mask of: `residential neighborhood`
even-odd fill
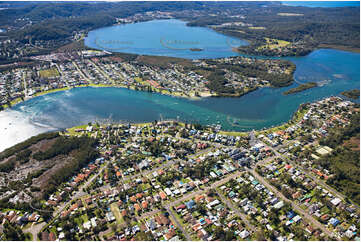
[[[54,193],[31,213],[21,209],[1,211],[1,218],[11,224],[16,224],[41,240],[194,240],[334,240],[357,240],[359,236],[359,207],[324,182],[334,175],[329,171],[315,164],[314,160],[331,151],[330,147],[319,145],[318,141],[335,125],[348,125],[355,104],[337,97],[331,97],[312,103],[303,105],[286,126],[267,130],[229,135],[212,127],[201,127],[174,121],[156,121],[152,123],[103,125],[95,123],[72,128],[61,134],[65,136],[87,136],[99,139],[98,149],[102,155],[83,168],[66,182],[57,187]],[[305,158],[299,155],[299,146],[308,147],[312,153]],[[50,210],[52,219],[42,217],[44,208]],[[25,199],[17,195],[8,201],[15,204],[17,200]],[[306,132],[310,139],[303,138]],[[309,120],[315,120],[311,127]],[[35,225],[37,233],[32,232]]]
[[[135,90],[139,90],[189,98],[195,98],[221,95],[210,88],[210,78],[205,77],[210,75],[209,71],[203,71],[225,66],[237,66],[241,65],[267,68],[267,74],[288,75],[292,72],[292,68],[277,60],[265,60],[242,57],[233,57],[208,60],[196,60],[177,63],[168,63],[165,67],[154,64],[154,60],[144,57],[139,57],[134,60],[129,60],[105,51],[84,50],[76,52],[61,52],[47,55],[30,57],[38,63],[28,67],[12,68],[4,68],[0,80],[0,104],[2,109],[33,97],[56,91],[79,87],[121,87]],[[224,77],[227,82],[224,87],[241,90],[243,94],[261,87],[270,86],[270,80],[248,74],[237,69],[224,69]]]

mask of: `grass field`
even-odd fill
[[[290,43],[290,42],[282,40],[267,38],[265,38],[265,39],[267,43],[268,44],[263,45],[258,48],[259,50],[262,49],[272,49],[281,48],[286,46],[292,43]]]
[[[259,30],[263,30],[266,28],[264,27],[248,27],[250,29]]]
[[[58,68],[49,68],[51,69],[40,70],[39,72],[39,76],[42,78],[49,78],[61,76],[60,75],[57,69]]]
[[[233,136],[248,136],[248,133],[246,132],[228,131],[220,131],[219,133],[224,135]]]

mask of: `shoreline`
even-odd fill
[[[70,90],[74,88],[83,88],[87,87],[100,88],[106,88],[110,87],[117,88],[122,88],[131,90],[136,91],[146,92],[147,91],[139,90],[135,90],[135,86],[130,86],[129,88],[125,86],[116,85],[108,84],[89,84],[85,85],[79,85],[72,87],[67,87],[51,89],[46,91],[42,91],[34,94],[35,95],[29,96],[27,97],[22,100],[20,97],[16,98],[11,101],[11,105],[10,107],[6,104],[4,104],[3,108],[0,112],[13,107],[13,106],[18,104],[32,99],[38,97],[46,95],[53,93],[65,91]],[[212,95],[206,96],[196,97],[198,96],[189,96],[191,97],[184,96],[177,94],[171,94],[155,91],[149,93],[156,93],[169,96],[182,98],[193,99],[199,99],[205,97],[212,97]]]
[[[46,91],[42,91],[34,94],[34,95],[26,97],[23,99],[19,97],[11,101],[11,105],[10,107],[6,104],[3,105],[3,109],[0,112],[13,107],[13,106],[31,99],[53,93],[65,91],[70,90],[74,88],[84,88],[88,87],[97,88],[120,88],[147,93],[154,93],[162,95],[166,95],[171,97],[180,98],[184,98],[190,100],[199,100],[203,98],[214,97],[214,98],[223,97],[240,97],[258,89],[252,90],[242,94],[243,95],[219,95],[210,93],[200,93],[200,96],[195,96],[193,92],[189,97],[182,93],[176,92],[170,92],[167,90],[152,89],[152,92],[148,92],[143,90],[136,90],[137,86],[132,85],[130,86],[107,84],[85,84],[83,85],[79,85],[71,87],[67,87],[51,89]]]
[[[293,113],[289,120],[283,123],[278,125],[260,129],[255,129],[247,131],[224,130],[219,130],[219,133],[224,135],[239,136],[244,136],[249,135],[250,132],[255,132],[256,136],[262,133],[274,132],[286,129],[291,126],[291,125],[300,121],[305,113],[307,113],[308,109],[301,109],[306,103],[301,103],[298,107]],[[84,129],[84,131],[89,124],[83,124],[63,129],[65,132],[71,135],[75,135],[77,129]],[[130,124],[135,126],[142,127],[154,123],[152,122],[124,122],[120,121],[115,124],[117,125],[126,124]],[[162,121],[164,122],[176,122],[184,127],[185,122],[173,119],[172,119]],[[99,124],[99,127],[109,125],[108,123]],[[93,122],[92,125],[97,124]],[[335,96],[342,98],[341,96]],[[204,125],[207,126],[209,125]],[[57,131],[60,132],[62,131]]]

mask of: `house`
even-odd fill
[[[182,204],[177,207],[176,208],[177,212],[179,210],[182,210],[186,208],[186,205],[184,204]]]
[[[173,229],[171,229],[167,232],[169,233],[164,234],[164,238],[167,240],[169,240],[175,236],[176,234],[175,230]]]
[[[167,195],[167,196],[171,196],[173,194],[169,188],[168,187],[164,189],[164,190]]]
[[[337,206],[340,204],[341,200],[340,198],[335,198],[330,201],[332,204],[332,205]]]
[[[159,194],[162,200],[168,199],[167,198],[167,196],[166,195],[162,190]]]
[[[47,232],[42,232],[41,235],[41,240],[44,241],[49,241],[49,233]]]
[[[148,202],[147,201],[143,201],[142,203],[142,207],[143,209],[147,209],[148,207]]]
[[[187,209],[194,209],[192,208],[196,206],[196,204],[193,200],[189,200],[191,201],[186,202]]]
[[[277,209],[279,209],[283,207],[284,206],[284,202],[283,201],[279,201],[281,202],[276,203],[273,207]]]
[[[293,216],[293,221],[296,223],[302,219],[301,216],[297,215],[294,217]]]
[[[134,207],[136,211],[137,212],[141,210],[141,209],[138,203],[137,202],[134,206]]]
[[[160,214],[159,217],[161,220],[161,224],[164,225],[169,225],[170,224],[170,220],[163,214]]]
[[[329,221],[329,224],[333,225],[335,227],[341,222],[339,220],[335,218],[331,218]]]
[[[295,211],[290,211],[287,213],[287,217],[290,219],[291,219],[297,215],[293,212]]]
[[[247,230],[243,230],[239,235],[241,238],[242,239],[243,239],[247,238],[250,234]]]

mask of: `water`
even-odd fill
[[[359,7],[360,5],[360,1],[282,1],[282,4],[290,6],[295,6],[314,7]]]
[[[194,59],[201,58],[216,58],[228,56],[234,56],[238,54],[232,51],[232,47],[236,47],[240,45],[246,45],[248,42],[220,34],[208,28],[200,27],[187,27],[185,22],[178,20],[173,19],[169,20],[153,20],[153,21],[113,26],[90,31],[85,39],[85,45],[93,48],[115,52],[123,52],[144,55],[169,56]],[[191,51],[190,48],[198,48],[203,51]]]
[[[263,88],[239,98],[205,98],[198,100],[192,100],[129,90],[121,88],[78,88],[34,98],[22,103],[15,105],[12,109],[0,112],[0,151],[36,134],[51,130],[75,126],[97,120],[102,121],[110,119],[115,122],[122,121],[138,122],[159,120],[161,116],[165,118],[178,118],[183,121],[196,122],[203,124],[214,124],[219,122],[225,130],[247,131],[253,129],[260,129],[281,124],[289,120],[293,113],[301,103],[309,102],[333,95],[339,95],[341,91],[360,88],[360,54],[329,49],[317,50],[306,56],[287,58],[295,63],[297,67],[295,74],[296,82],[303,83],[312,81],[319,82],[322,86],[287,96],[281,95],[284,91],[297,85],[297,84],[284,88]],[[226,50],[222,52],[208,52],[208,55],[227,56],[234,53]],[[192,54],[182,50],[178,52],[192,59]],[[155,46],[149,50],[155,53],[160,46]],[[188,37],[182,32],[178,32],[179,36]],[[171,20],[176,26],[179,22]],[[202,32],[204,28],[195,28]]]

